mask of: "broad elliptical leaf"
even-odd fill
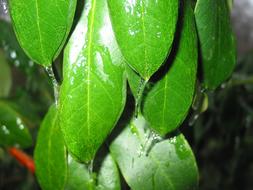
[[[124,69],[124,60],[118,47],[112,30],[106,1],[92,0],[86,0],[84,11],[77,25],[65,50],[64,56],[63,81],[60,93],[60,118],[61,126],[68,149],[73,156],[84,162],[88,162],[93,159],[98,149],[115,126],[125,106],[126,92],[126,79]]]

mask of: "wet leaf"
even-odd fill
[[[50,190],[55,189],[59,190],[64,189],[64,186],[67,179],[67,165],[66,150],[63,137],[58,121],[57,111],[55,107],[56,106],[52,106],[47,114],[44,119],[41,125],[38,136],[34,155],[35,157],[36,175],[38,179],[39,183],[43,190]]]
[[[155,83],[150,85],[151,87],[147,89],[146,95],[143,99],[143,106],[142,113],[150,125],[150,127],[161,135],[164,135],[171,131],[175,130],[184,120],[192,103],[193,95],[194,96],[197,67],[197,37],[195,28],[194,17],[190,2],[186,1],[186,3],[182,3],[182,16],[179,18],[182,23],[179,29],[177,39],[179,44],[173,52],[175,56],[171,63],[167,62],[169,68],[163,68],[168,70],[162,78]],[[127,71],[128,75],[128,80],[133,93],[136,97],[136,93],[140,79],[129,67]]]
[[[25,118],[22,114],[22,113],[18,112],[17,105],[14,104],[4,100],[0,100],[0,145],[7,146],[16,146],[22,148],[27,148],[31,146],[32,144],[32,139],[28,129],[28,123],[27,118]]]
[[[201,52],[202,59],[203,75],[204,84],[206,88],[213,89],[217,87],[228,78],[231,74],[234,68],[236,61],[236,47],[233,33],[232,32],[230,20],[230,13],[227,2],[226,0],[218,1],[220,0],[198,0],[196,5],[195,12],[196,22],[197,26]]]
[[[120,190],[120,179],[118,171],[116,164],[110,154],[107,153],[106,155],[101,155],[97,158],[101,159],[97,162],[95,162],[96,172],[95,170],[97,176],[97,180],[93,179],[95,178],[95,174],[90,174],[85,164],[77,162],[70,156],[69,155],[68,174],[68,181],[65,190],[75,190],[79,189],[86,190],[92,189],[95,190]]]
[[[87,190],[94,189],[94,186],[93,181],[85,164],[81,163],[77,161],[69,155],[68,160],[68,177],[67,182],[65,188],[65,190],[79,190],[77,189],[83,190]]]
[[[168,71],[164,77],[154,85],[152,89],[148,93],[144,100],[143,107],[143,114],[146,119],[150,125],[150,127],[160,134],[164,135],[174,130],[182,123],[186,116],[191,105],[195,89],[195,85],[197,68],[197,62],[198,58],[197,53],[197,37],[195,27],[194,19],[194,15],[189,1],[183,1],[187,3],[185,3],[184,8],[185,8],[184,13],[182,24],[182,29],[180,34],[179,32],[179,45],[176,51],[176,55]]]
[[[132,93],[136,101],[138,97],[139,96],[138,91],[139,93],[140,86],[142,79],[131,67],[126,64],[126,70],[128,83]]]
[[[110,146],[110,150],[118,165],[128,185],[134,190],[158,190],[163,189],[186,190],[190,190],[197,189],[198,179],[198,172],[194,156],[189,145],[182,134],[179,134],[166,140],[157,143],[155,139],[147,139],[147,134],[150,133],[143,118],[139,118],[137,119],[133,119],[131,123],[126,126],[119,136],[117,136]],[[147,141],[154,141],[150,145],[150,147],[143,148]],[[148,152],[140,153],[144,150],[148,150]],[[130,129],[134,127],[136,132]]]
[[[123,58],[119,50],[112,31],[106,1],[94,1],[88,0],[85,4],[84,12],[65,50],[64,59],[63,78],[64,78],[60,94],[61,125],[67,146],[70,152],[81,161],[88,162],[93,159],[96,152],[116,124],[121,114],[125,104],[126,89]]]
[[[30,1],[22,0],[10,0],[9,3],[10,9],[10,13],[12,20],[13,25],[16,35],[21,46],[30,58],[37,63],[45,66],[49,66],[58,55],[60,52],[66,40],[70,30],[72,23],[75,11],[76,4],[76,0],[67,0],[63,1],[55,0],[50,1],[46,0],[34,0]]]
[[[101,159],[94,163],[98,165],[101,166],[97,168],[98,172],[97,173],[97,185],[96,190],[121,190],[120,178],[118,169],[116,164],[112,156],[108,153],[104,153],[104,155],[99,155],[98,153],[98,158],[100,158]]]
[[[177,21],[178,11],[178,0],[169,0],[171,1],[157,0],[145,1],[141,0],[137,1],[125,0],[117,1],[119,0],[109,0],[108,2],[114,31],[118,42],[124,56],[128,63],[143,79],[148,80],[159,68],[163,63],[167,56],[171,48],[174,36]]]
[[[7,97],[9,94],[11,89],[12,83],[12,77],[10,68],[6,59],[3,52],[0,49],[0,97]]]

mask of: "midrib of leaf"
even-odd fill
[[[42,39],[40,27],[40,20],[39,13],[38,4],[38,0],[35,0],[36,14],[37,21],[36,23],[38,30],[39,37],[40,47],[42,55],[42,56],[45,62],[47,59],[45,58],[45,54],[42,43]],[[46,64],[48,64],[47,62]]]
[[[175,190],[175,188],[171,181],[169,176],[165,174],[167,174],[167,173],[164,169],[164,168],[160,161],[158,160],[160,159],[156,159],[156,157],[152,155],[152,153],[149,154],[151,160],[156,164],[157,164],[158,167],[156,169],[160,168],[159,167],[163,169],[161,169],[162,173],[162,177],[163,175],[167,180],[168,185],[174,190]],[[142,135],[137,135],[136,137],[138,138],[141,144],[145,144],[146,139],[144,137],[144,139],[140,136]]]
[[[219,45],[217,47],[217,44],[221,44],[220,43],[220,39],[219,37],[220,31],[220,26],[219,11],[219,7],[217,3],[218,2],[214,2],[214,6],[215,6],[214,10],[216,11],[216,14],[214,18],[214,23],[216,23],[217,29],[217,31],[215,27],[214,29],[214,38],[217,39],[217,43],[216,43],[215,42],[213,53],[217,52],[218,57],[220,57],[220,50]],[[213,75],[216,80],[217,76],[217,72],[214,72],[217,70],[218,64],[213,64],[214,61],[219,61],[215,59],[211,59],[211,63],[210,60],[207,60],[208,62],[212,64],[212,66],[210,70],[211,70],[211,74]],[[213,43],[212,41],[214,40],[210,39],[209,43]],[[209,82],[213,82],[211,81],[208,79]]]
[[[96,0],[92,0],[91,17],[89,23],[90,23],[89,26],[90,29],[88,33],[88,60],[87,67],[88,65],[87,82],[88,80],[87,85],[87,129],[88,137],[90,134],[90,87],[91,69],[91,60],[92,42],[94,28],[95,12],[96,4]]]
[[[147,51],[145,45],[146,47],[146,32],[145,21],[144,17],[145,17],[144,7],[145,5],[144,0],[140,1],[142,2],[141,7],[141,16],[142,24],[143,36],[144,50],[144,54],[145,70],[145,74],[146,76],[144,77],[147,77],[148,73],[147,58]],[[146,81],[148,81],[148,79],[149,78],[145,78]]]
[[[54,118],[51,124],[51,129],[49,130],[49,134],[48,139],[49,137],[48,146],[48,150],[47,148],[48,152],[48,157],[46,158],[50,160],[47,161],[48,164],[47,169],[49,177],[49,182],[50,186],[49,184],[50,188],[52,184],[51,178],[52,180],[52,175],[49,168],[50,168],[50,163],[51,153],[52,141],[51,143],[52,132],[54,129],[56,121],[56,117],[54,114]]]
[[[160,161],[157,159],[156,158],[154,155],[153,157],[151,153],[150,156],[150,157],[152,161],[156,163],[158,167],[156,169],[157,171],[160,166],[162,172],[162,174],[161,172],[162,176],[164,176],[167,180],[167,182],[170,187],[174,190],[175,190],[175,188],[171,181],[169,175],[168,177],[167,173],[164,168]]]

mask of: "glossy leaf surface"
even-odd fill
[[[4,54],[0,49],[0,96],[1,98],[6,97],[8,96],[11,89],[12,83],[12,78],[10,66],[9,66]]]
[[[120,190],[120,179],[118,171],[116,164],[110,154],[107,154],[99,157],[97,157],[103,160],[95,161],[95,168],[96,176],[97,176],[95,181],[94,177],[95,179],[95,175],[93,172],[92,177],[88,170],[86,165],[83,164],[76,161],[70,156],[69,157],[68,181],[65,190],[91,190],[89,189],[98,190]]]
[[[9,0],[10,12],[15,32],[19,42],[21,46],[31,59],[39,64],[46,66],[49,66],[58,55],[60,52],[66,40],[71,27],[75,11],[76,0],[66,0],[62,1],[56,0],[29,0],[31,1],[23,0]]]
[[[94,163],[101,167],[99,167],[97,169],[97,183],[96,190],[121,190],[120,178],[118,169],[116,164],[112,156],[108,153],[103,153],[103,155],[99,155],[98,153],[98,158],[100,158],[100,161],[99,159]]]
[[[89,190],[94,189],[93,181],[85,164],[80,163],[72,158],[69,154],[68,161],[68,177],[67,182],[65,188],[65,190]]]
[[[226,0],[198,0],[196,5],[195,12],[196,22],[197,26],[201,52],[202,59],[203,75],[204,83],[205,87],[210,89],[214,89],[220,85],[225,80],[230,76],[232,72],[236,62],[236,48],[235,43],[234,36],[232,32],[230,20],[230,12]]]
[[[1,100],[0,101],[0,145],[7,146],[17,146],[21,148],[27,148],[31,146],[32,144],[32,139],[28,129],[28,122],[26,117],[21,114],[23,113],[18,112],[18,108],[13,104],[7,101]]]
[[[123,58],[119,50],[112,30],[106,1],[96,1],[87,0],[85,4],[84,12],[65,50],[64,59],[64,70],[63,74],[64,80],[61,88],[60,97],[61,126],[63,131],[66,143],[69,150],[75,157],[84,162],[89,162],[94,156],[96,152],[107,136],[111,131],[117,122],[123,110],[125,102],[126,90]]]
[[[65,183],[67,179],[67,165],[66,150],[62,133],[59,125],[56,107],[52,106],[49,110],[42,123],[39,132],[36,146],[34,155],[35,157],[36,175],[38,179],[39,183],[43,190],[50,190],[55,189],[59,190],[64,189]]]
[[[143,118],[135,119],[115,138],[110,147],[110,150],[118,165],[128,185],[134,190],[158,190],[163,189],[186,190],[190,190],[197,189],[198,179],[198,173],[194,156],[189,145],[182,134],[180,134],[158,143],[153,143],[152,147],[148,148],[149,152],[141,153],[142,147],[147,141],[146,137],[149,132]],[[156,139],[151,139],[152,141]]]
[[[184,8],[184,15],[182,19],[182,27],[178,34],[179,38],[179,44],[175,52],[175,57],[172,63],[166,63],[170,65],[169,69],[163,78],[157,82],[153,86],[144,99],[143,106],[143,114],[146,119],[150,125],[150,127],[160,134],[160,135],[164,135],[171,131],[175,129],[182,123],[186,116],[191,105],[195,89],[195,85],[197,68],[198,53],[197,52],[197,38],[194,20],[194,14],[189,1],[185,1]]]
[[[143,79],[148,80],[159,68],[163,63],[169,53],[174,37],[178,14],[178,0],[172,0],[168,1],[164,0],[139,0],[135,1],[129,0],[109,0],[108,2],[114,30],[118,43],[127,62]]]

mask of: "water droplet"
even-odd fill
[[[156,133],[150,130],[146,133],[145,134],[145,143],[141,145],[139,153],[139,157],[143,155],[144,153],[146,157],[147,156],[148,156],[150,152],[155,145],[163,140],[163,138]]]
[[[171,144],[176,144],[177,140],[176,136],[172,137],[169,139],[169,141]]]
[[[138,155],[138,157],[142,157],[143,153],[144,155],[145,149],[143,144],[142,143],[139,148]]]
[[[161,38],[162,33],[160,32],[157,33],[157,38]]]
[[[6,14],[8,13],[8,5],[6,0],[0,0],[0,7],[3,13]]]
[[[227,84],[228,83],[223,83],[222,85],[221,83],[221,88],[224,89],[226,88]]]
[[[10,56],[12,59],[16,59],[17,55],[15,51],[11,51],[10,54]]]
[[[69,154],[68,157],[68,164],[70,164],[73,160],[72,156]]]
[[[25,128],[20,118],[17,118],[16,121],[17,125],[21,131],[22,130]]]
[[[34,66],[34,62],[30,60],[29,60],[28,64],[31,68],[32,67]]]
[[[139,86],[136,99],[135,100],[135,117],[137,118],[139,114],[140,110],[141,104],[143,93],[145,89],[146,85],[148,81],[148,80],[141,79],[139,83]]]
[[[91,161],[88,165],[88,170],[91,175],[93,172],[93,160],[91,160]]]
[[[48,75],[50,78],[52,82],[54,90],[54,93],[55,103],[57,107],[58,105],[59,89],[59,86],[57,81],[54,75],[53,70],[51,66],[45,68],[47,73],[48,73]]]
[[[20,66],[20,61],[19,60],[15,60],[14,63],[15,66],[18,67]]]
[[[92,182],[93,178],[93,166],[94,162],[93,158],[90,162],[86,163],[86,165],[89,175],[91,179]]]
[[[129,30],[129,34],[132,36],[136,35],[135,34],[135,31],[131,30]]]
[[[139,134],[138,133],[138,131],[136,127],[132,122],[130,125],[131,133],[135,135]]]
[[[4,134],[9,135],[10,133],[10,132],[5,125],[1,125],[3,126],[1,127],[4,133]]]
[[[189,126],[193,126],[195,124],[199,117],[199,113],[197,112],[193,114],[189,121]]]

